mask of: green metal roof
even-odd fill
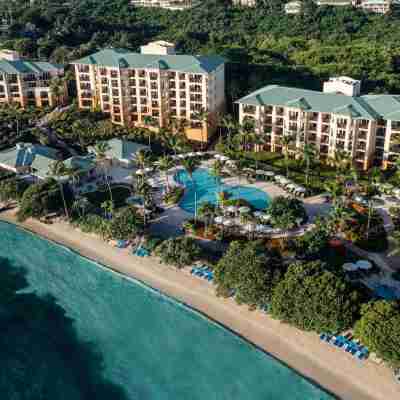
[[[211,72],[224,63],[224,58],[217,56],[202,56],[180,55],[158,55],[134,53],[123,49],[103,49],[103,50],[78,60],[72,62],[72,64],[79,64],[94,65],[121,68],[146,68],[167,69],[192,73],[207,73]]]
[[[326,93],[309,90],[273,85],[269,85],[258,90],[238,100],[237,103],[259,106],[268,105],[298,108],[308,111],[332,113],[345,116],[350,116],[354,119],[359,119],[376,120],[381,118],[395,120],[400,120],[400,96],[388,95],[369,95],[358,97],[352,97],[340,94]]]
[[[13,74],[39,74],[47,72],[55,72],[63,68],[63,66],[46,62],[37,62],[22,60],[8,61],[10,60],[0,59],[0,73]]]
[[[111,150],[107,151],[107,156],[111,158],[126,160],[130,160],[134,159],[137,152],[141,150],[150,151],[150,147],[148,146],[129,141],[118,139],[112,139],[108,141],[108,146],[109,144]]]
[[[37,158],[45,159],[53,161],[58,159],[58,151],[54,149],[47,146],[37,145],[33,145],[29,143],[21,143],[14,147],[0,152],[0,163],[7,165],[13,168],[28,166],[32,166]]]

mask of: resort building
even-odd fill
[[[52,82],[55,78],[61,78],[64,74],[64,67],[47,62],[39,62],[22,60],[17,52],[9,50],[0,50],[0,104],[5,103],[14,103],[18,104],[22,107],[32,106],[41,107],[52,107],[58,104],[62,104],[66,98],[66,86],[60,81],[59,83],[61,87],[55,88]]]
[[[251,7],[255,7],[256,5],[256,0],[232,0],[232,4],[236,6]]]
[[[398,0],[362,0],[359,6],[365,10],[376,13],[381,14],[386,14],[394,8],[399,6],[400,5],[400,1]]]
[[[262,147],[265,151],[278,152],[284,151],[282,144],[282,138],[289,134],[294,140],[289,148],[289,152],[293,157],[298,156],[305,144],[312,144],[315,148],[318,155],[323,160],[333,157],[336,151],[342,151],[348,154],[359,168],[367,169],[373,165],[377,165],[385,168],[391,165],[400,154],[400,147],[396,141],[400,134],[400,96],[390,95],[369,95],[354,97],[336,93],[328,93],[273,85],[269,85],[238,100],[239,108],[239,118],[240,124],[249,119],[254,122],[256,132],[264,137],[265,143]]]
[[[284,7],[285,11],[286,14],[291,15],[295,15],[300,14],[300,13],[302,9],[302,2],[300,1],[293,1],[286,3]]]
[[[138,126],[152,129],[181,125],[189,140],[206,142],[217,128],[218,116],[225,108],[225,93],[224,60],[217,56],[197,56],[173,54],[175,50],[166,42],[156,42],[142,47],[142,53],[135,53],[119,49],[106,49],[74,62],[79,106],[83,109],[94,109],[99,108],[105,113],[109,114],[112,122],[129,127]]]
[[[50,164],[60,159],[58,151],[47,146],[37,145],[26,143],[18,143],[14,148],[8,149],[0,152],[0,168],[6,169],[22,175],[31,175],[38,179],[44,179],[49,178]]]
[[[188,9],[194,6],[196,2],[192,0],[131,0],[130,2],[133,6],[138,7],[151,7],[162,8],[172,10],[183,10]]]
[[[147,152],[150,151],[150,147],[148,146],[125,140],[119,139],[112,139],[107,142],[109,148],[105,154],[111,165],[119,166],[127,168],[132,166],[136,159],[136,155],[139,151],[143,151]],[[91,146],[88,151],[91,153],[95,153],[95,149]]]

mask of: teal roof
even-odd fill
[[[112,139],[108,141],[108,146],[109,144],[111,150],[107,151],[107,156],[111,158],[127,160],[131,160],[135,158],[135,154],[139,151],[142,150],[146,151],[150,151],[150,147],[148,146],[129,141],[125,140],[117,139]]]
[[[96,167],[95,158],[93,155],[89,155],[85,156],[74,156],[64,161],[64,163],[66,167],[79,172],[86,172],[91,170],[95,168]]]
[[[388,95],[382,94],[384,95],[368,95],[362,96],[363,100],[372,108],[384,119],[391,120],[400,121],[400,95]]]
[[[35,160],[39,157],[40,160],[45,159],[53,161],[58,159],[58,154],[57,150],[51,148],[46,146],[38,145],[33,145],[29,143],[20,143],[22,144],[17,144],[17,146],[13,148],[5,150],[0,152],[0,163],[7,165],[13,168],[17,168],[29,166],[33,165]],[[40,161],[40,165],[43,165],[43,161]],[[37,164],[39,166],[39,159]]]
[[[268,105],[299,108],[307,111],[332,113],[345,116],[350,116],[354,119],[359,119],[376,120],[381,118],[395,120],[400,120],[400,96],[390,95],[369,95],[358,97],[352,97],[341,94],[319,92],[315,91],[274,85],[269,85],[258,90],[238,100],[237,103],[259,106]]]
[[[155,68],[166,69],[184,72],[195,73],[207,73],[211,72],[224,63],[224,58],[217,56],[202,56],[180,55],[158,55],[134,53],[123,49],[103,49],[103,50],[78,60],[72,62],[72,64],[83,64],[103,66],[119,68]]]
[[[55,72],[63,68],[63,66],[46,62],[36,62],[23,60],[19,60],[11,61],[4,59],[0,59],[0,73],[13,74],[39,74],[47,72]]]

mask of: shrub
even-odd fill
[[[314,261],[307,263],[295,263],[289,266],[284,278],[278,283],[273,292],[271,304],[271,313],[274,318],[280,319],[306,331],[329,332],[340,332],[352,326],[358,314],[361,303],[361,294],[357,291],[346,281],[341,277],[333,274],[325,269],[322,263]]]
[[[230,245],[226,253],[220,260],[214,269],[215,279],[218,295],[228,295],[235,290],[235,298],[238,303],[246,303],[252,308],[259,306],[265,306],[270,300],[273,288],[279,281],[282,277],[284,271],[278,260],[273,258],[259,242],[250,242],[250,243],[234,241]]]
[[[156,247],[155,252],[161,259],[162,263],[170,264],[180,268],[191,264],[199,258],[201,254],[201,248],[193,238],[187,237],[179,237],[177,238],[172,238],[165,241]]]
[[[104,239],[111,238],[111,222],[96,214],[88,214],[75,220],[73,224],[81,229],[85,233],[94,233],[100,235]]]
[[[399,302],[381,300],[363,305],[361,312],[361,319],[356,323],[354,333],[369,349],[377,354],[381,358],[396,366],[400,366],[400,306]]]
[[[143,227],[143,218],[137,214],[136,209],[132,207],[125,207],[114,215],[114,216],[110,222],[110,234],[113,239],[129,239],[135,237],[138,233],[142,231]]]
[[[184,188],[178,187],[174,187],[164,194],[164,200],[168,205],[172,205],[177,204],[180,200],[184,193]]]
[[[274,198],[266,211],[271,215],[271,219],[273,226],[282,229],[291,229],[297,226],[297,220],[301,220],[303,222],[306,220],[307,216],[305,209],[302,202],[298,199],[288,198],[281,196]]]

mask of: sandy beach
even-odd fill
[[[155,257],[141,258],[130,255],[128,250],[114,248],[95,236],[82,233],[63,222],[47,225],[31,219],[19,225],[51,240],[74,249],[82,255],[109,267],[115,271],[139,280],[188,305],[227,327],[283,362],[328,391],[342,399],[361,400],[395,400],[400,398],[400,385],[396,384],[391,371],[382,365],[377,365],[371,361],[358,361],[344,351],[322,343],[316,334],[306,333],[272,319],[260,312],[251,312],[244,306],[239,306],[231,299],[222,299],[215,296],[212,285],[187,273],[159,263]],[[16,223],[14,211],[0,213],[0,220]]]

